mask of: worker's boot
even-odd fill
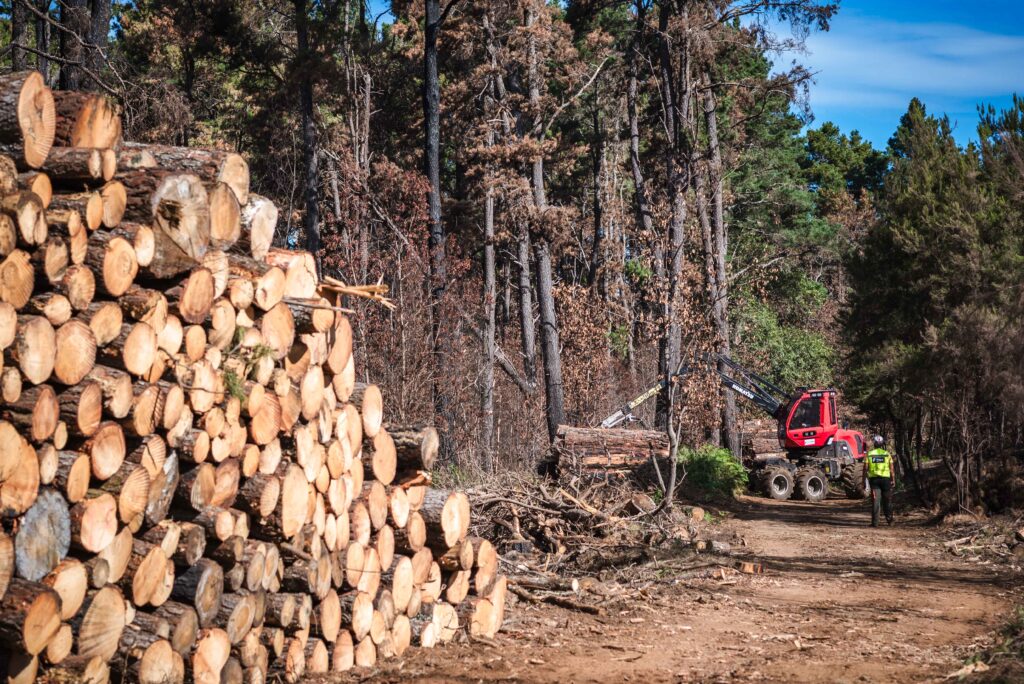
[[[894,520],[891,516],[890,518],[887,518],[887,522],[888,526],[892,526],[894,524]]]

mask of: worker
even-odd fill
[[[895,472],[891,455],[885,448],[885,439],[880,435],[874,435],[872,439],[874,448],[867,455],[865,459],[865,488],[870,488],[872,499],[872,527],[878,527],[880,508],[884,506],[884,513],[888,524],[893,525],[893,517],[892,498],[895,485]]]

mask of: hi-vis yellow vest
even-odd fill
[[[890,454],[883,449],[879,448],[868,452],[865,461],[866,461],[868,477],[878,477],[887,478],[891,477],[892,469],[892,458]]]

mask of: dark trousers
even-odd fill
[[[893,491],[891,479],[887,477],[870,477],[869,481],[872,497],[872,525],[878,526],[880,510],[884,504],[884,513],[887,521],[891,522],[893,519],[892,501]]]

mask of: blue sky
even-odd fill
[[[1001,0],[933,0],[927,1],[843,0],[829,32],[809,36],[806,54],[778,56],[778,66],[795,59],[817,73],[809,94],[816,125],[831,119],[845,131],[856,129],[878,147],[884,147],[912,96],[920,97],[931,114],[947,113],[955,125],[956,138],[961,142],[976,138],[977,103],[1008,106],[1013,92],[1024,94],[1024,3]]]
[[[816,126],[831,119],[845,131],[856,129],[877,147],[884,148],[912,96],[918,96],[932,114],[948,114],[955,125],[955,135],[962,144],[976,137],[977,105],[982,102],[1007,107],[1014,92],[1024,94],[1024,0],[840,0],[840,7],[829,32],[810,35],[806,53],[778,55],[776,61],[781,68],[794,59],[817,73],[809,95]],[[379,13],[388,7],[388,0],[370,0],[370,7]]]

